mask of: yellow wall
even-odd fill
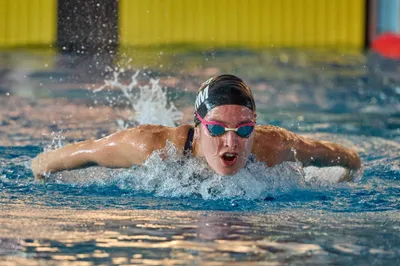
[[[57,35],[57,0],[0,0],[0,47],[12,47],[28,45],[50,45],[55,43]]]
[[[246,45],[254,47],[334,47],[362,48],[364,41],[365,18],[366,0],[120,0],[119,20],[120,30],[120,44],[125,45],[152,45],[156,44],[187,43],[217,46],[234,45]]]
[[[362,48],[364,41],[365,16],[366,0],[119,0],[120,9],[119,21],[120,43],[127,46],[132,45],[142,46],[162,44],[180,44],[184,43],[214,46],[288,47],[299,47]],[[0,0],[0,47],[11,47],[27,45],[49,45],[56,43],[57,33],[57,0]]]

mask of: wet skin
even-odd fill
[[[221,175],[230,175],[235,173],[245,166],[247,160],[251,153],[255,135],[254,130],[248,139],[237,136],[236,132],[230,131],[226,132],[221,136],[213,137],[202,123],[195,128],[194,149],[194,154],[205,158],[210,167],[217,173]],[[252,110],[238,105],[223,105],[212,109],[204,118],[209,121],[220,122],[229,128],[235,128],[242,124],[256,121],[256,118]],[[223,158],[226,153],[236,154],[232,161],[228,161]]]
[[[257,126],[249,138],[241,138],[234,132],[230,131],[219,137],[212,137],[204,126],[201,124],[195,128],[193,148],[193,155],[203,157],[214,171],[222,175],[228,175],[233,174],[244,167],[250,154],[253,153],[258,161],[264,162],[271,167],[286,161],[299,160],[305,166],[312,165],[321,167],[328,166],[341,166],[351,170],[357,170],[362,166],[358,154],[353,150],[331,142],[308,139],[279,127],[265,125]],[[142,164],[154,151],[163,149],[168,141],[175,145],[178,152],[182,153],[191,125],[184,125],[173,128],[156,125],[142,125],[137,127],[122,131],[98,140],[90,140],[67,145],[56,150],[40,154],[32,160],[32,169],[35,177],[43,177],[46,173],[78,168],[94,164],[114,168],[125,168]],[[255,117],[252,111],[242,106],[232,105],[214,107],[206,116],[205,119],[224,123],[227,127],[234,128],[240,124],[246,122],[254,121]],[[221,156],[226,152],[238,154],[234,162],[226,163]]]

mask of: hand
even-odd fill
[[[40,154],[32,160],[31,165],[32,171],[33,173],[35,178],[40,179],[44,179],[46,173],[44,168],[43,170],[44,154]]]

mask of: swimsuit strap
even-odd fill
[[[248,157],[248,162],[253,163],[257,162],[256,157],[254,154],[250,154],[249,159]]]
[[[195,128],[191,127],[188,132],[188,136],[184,147],[184,155],[188,155],[191,154],[192,150],[193,146],[192,148],[194,133],[194,129]]]
[[[250,156],[249,156],[247,161],[245,167],[248,167],[248,165],[253,163],[257,162],[256,157],[254,154],[250,154]]]

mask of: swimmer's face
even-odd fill
[[[203,123],[196,127],[197,129],[196,135],[203,154],[210,167],[217,173],[221,175],[231,175],[237,172],[246,165],[246,163],[251,153],[255,134],[255,129],[248,138],[243,138],[237,135],[237,133],[233,131],[227,131],[224,135],[213,137]],[[254,122],[255,118],[253,111],[245,107],[237,105],[223,105],[214,108],[203,118],[206,120],[212,122],[219,122],[230,128],[236,128],[243,124]]]

